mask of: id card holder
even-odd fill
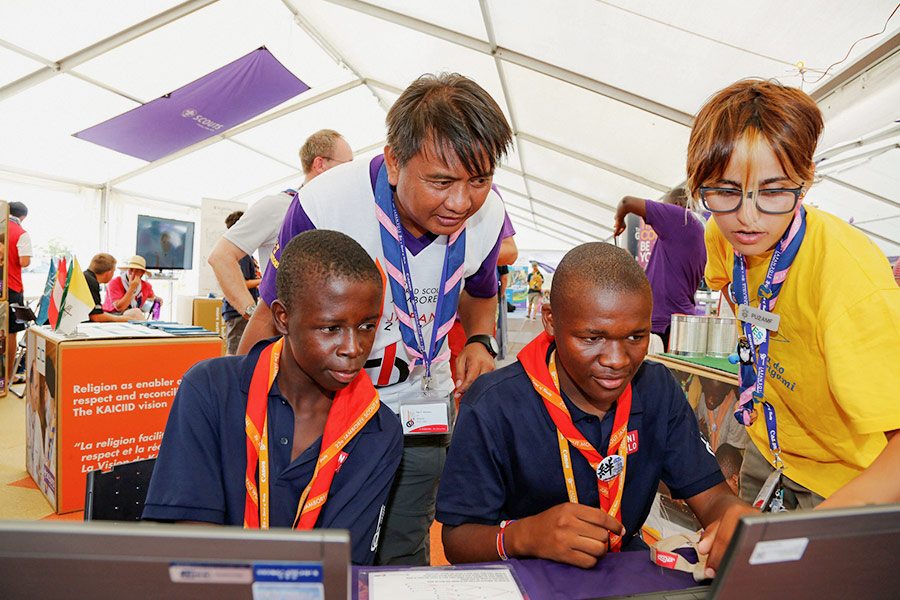
[[[399,406],[399,414],[404,436],[447,435],[452,432],[454,405],[452,391],[429,390],[423,390],[413,397],[401,400]]]
[[[753,507],[758,509],[762,512],[779,512],[783,510],[783,491],[781,482],[781,478],[783,473],[783,468],[777,468],[767,478],[761,488],[759,493],[753,503]]]

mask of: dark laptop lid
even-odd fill
[[[770,513],[742,518],[723,561],[723,565],[710,591],[710,598],[789,598],[793,600],[835,598],[875,599],[880,598],[900,599],[900,504],[799,512]]]
[[[22,598],[74,598],[185,599],[189,598],[250,599],[254,591],[307,590],[313,594],[301,597],[322,597],[328,600],[348,599],[350,551],[349,532],[336,530],[293,531],[288,529],[256,530],[196,525],[167,525],[152,523],[74,523],[46,521],[23,522],[0,521],[0,596],[8,600]],[[317,586],[323,586],[324,596],[316,594]]]

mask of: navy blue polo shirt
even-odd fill
[[[188,371],[181,382],[171,410],[149,488],[143,515],[144,519],[166,521],[188,520],[242,526],[245,500],[246,438],[244,425],[248,391],[253,369],[262,350],[271,339],[257,344],[247,356],[230,356],[202,361]],[[402,454],[402,430],[397,416],[382,403],[377,413],[343,449],[348,455],[334,477],[329,494],[315,527],[350,530],[352,548],[351,557],[354,564],[370,564],[374,561],[376,528]],[[293,442],[294,412],[279,391],[277,378],[268,397],[268,436],[270,448],[270,518],[272,527],[292,527],[301,493],[311,479],[321,446],[321,436],[292,463],[290,457]]]
[[[568,500],[559,451],[556,429],[539,396],[519,362],[480,377],[464,395],[437,497],[437,520],[451,526],[470,523],[494,525],[505,519],[518,519],[535,515]],[[632,382],[633,400],[628,422],[629,436],[637,438],[637,448],[628,455],[621,516],[626,530],[625,544],[632,541],[647,517],[660,480],[666,483],[675,498],[690,498],[724,481],[718,464],[702,438],[686,397],[666,367],[646,361],[638,370]],[[613,425],[614,407],[602,419],[581,410],[563,396],[575,425],[595,448],[606,454]],[[579,503],[600,507],[596,475],[585,458],[575,449],[571,453]]]

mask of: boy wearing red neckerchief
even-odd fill
[[[273,527],[349,529],[354,564],[372,564],[376,550],[381,514],[403,451],[400,423],[380,399],[363,367],[373,343],[383,300],[382,275],[367,253],[350,237],[334,231],[318,230],[298,235],[284,250],[277,280],[277,297],[272,307],[279,338],[259,342],[247,356],[212,359],[195,365],[182,380],[171,411],[149,489],[143,517],[150,520],[189,521],[267,529]]]
[[[517,363],[481,377],[464,397],[438,495],[437,518],[444,524],[443,539],[446,555],[453,563],[487,561],[517,557],[539,557],[588,568],[609,551],[645,548],[636,535],[647,515],[659,482],[664,481],[676,497],[685,499],[706,527],[729,512],[753,511],[730,491],[699,429],[682,391],[665,366],[643,362],[648,348],[652,299],[649,284],[643,271],[626,251],[604,243],[590,243],[575,248],[563,258],[554,278],[550,304],[543,307],[544,332],[522,350]]]

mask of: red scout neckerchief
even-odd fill
[[[630,382],[618,399],[608,453],[606,458],[592,446],[575,426],[559,391],[559,385],[555,361],[555,349],[551,356],[549,366],[546,361],[547,352],[554,341],[553,337],[544,332],[523,348],[517,357],[531,380],[535,390],[541,395],[545,407],[557,429],[559,449],[569,501],[578,504],[578,498],[570,456],[569,443],[579,450],[597,474],[601,509],[621,523],[621,503],[626,472],[627,448],[627,428],[632,399],[632,390]],[[622,537],[610,531],[609,536],[610,551],[616,552],[621,549]]]
[[[365,371],[361,371],[349,385],[335,394],[325,425],[319,455],[312,478],[300,497],[293,527],[301,530],[312,529],[327,498],[334,475],[339,463],[338,456],[343,448],[378,411],[380,403],[379,397]],[[279,359],[284,343],[283,337],[265,348],[259,356],[250,384],[245,421],[247,440],[247,466],[245,483],[247,492],[245,501],[244,528],[265,529],[270,528],[269,507],[269,455],[267,425],[268,394],[278,373]]]

